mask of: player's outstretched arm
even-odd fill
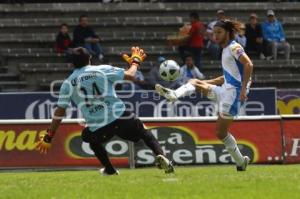
[[[127,69],[124,73],[124,80],[129,80],[134,81],[136,72],[139,66],[140,65],[136,63],[132,63],[129,69]]]
[[[242,64],[244,68],[243,77],[242,87],[241,89],[240,100],[243,101],[247,100],[247,87],[248,83],[250,80],[252,74],[253,68],[253,64],[249,57],[245,53],[240,56],[239,60]]]
[[[40,140],[37,142],[36,146],[36,150],[37,150],[41,153],[42,153],[46,154],[48,150],[49,150],[51,146],[51,142],[55,134],[55,133],[59,126],[62,120],[62,119],[65,115],[65,108],[59,107],[58,107],[55,109],[54,116],[50,125],[49,129],[47,129],[47,133],[43,135],[40,136]]]
[[[124,79],[127,80],[133,80],[138,67],[139,67],[141,63],[145,60],[146,56],[146,55],[143,49],[141,49],[138,47],[132,47],[131,50],[131,56],[126,55],[128,54],[123,54],[122,57],[130,66],[125,72]]]

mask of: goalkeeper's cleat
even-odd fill
[[[175,96],[175,91],[171,89],[166,88],[160,85],[161,84],[156,84],[155,86],[155,90],[156,90],[158,94],[166,98],[168,101],[173,102],[177,101],[178,99],[176,95]]]
[[[98,171],[100,171],[101,175],[105,176],[114,175],[119,175],[119,171],[115,169],[115,171],[113,172],[107,172],[105,168],[102,168]]]
[[[155,166],[159,169],[163,169],[161,164],[157,161],[155,161]]]
[[[174,166],[173,166],[172,162],[167,159],[167,158],[162,155],[158,155],[156,158],[156,164],[158,167],[159,168],[164,169],[164,170],[166,174],[173,173],[175,172]]]
[[[237,171],[246,171],[246,169],[248,165],[250,162],[250,158],[248,156],[244,156],[244,161],[242,165],[240,166],[235,167],[237,168]]]

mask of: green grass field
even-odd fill
[[[101,199],[158,199],[162,198],[179,199],[210,199],[221,198],[236,199],[234,198],[244,199],[251,198],[256,199],[260,198],[267,199],[285,199],[300,198],[300,165],[275,165],[273,166],[249,166],[248,172],[236,172],[234,166],[216,166],[194,167],[176,167],[176,175],[165,175],[161,171],[154,168],[148,169],[138,169],[134,170],[124,169],[120,169],[121,175],[117,176],[104,177],[99,175],[97,171],[93,170],[83,171],[66,171],[44,172],[0,172],[0,198],[7,199],[32,199],[36,198],[41,199],[86,199],[90,198]]]

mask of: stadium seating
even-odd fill
[[[269,86],[283,88],[299,87],[300,78],[300,3],[179,3],[127,3],[111,4],[89,3],[65,3],[39,4],[32,4],[16,5],[0,4],[0,43],[1,47],[0,52],[0,90],[4,91],[31,90],[48,90],[50,81],[66,78],[72,69],[71,65],[65,63],[65,57],[55,53],[53,47],[56,34],[61,23],[69,24],[71,34],[80,14],[88,14],[90,23],[101,37],[104,50],[110,64],[117,66],[125,66],[120,57],[120,53],[128,51],[131,45],[140,45],[147,51],[149,56],[141,69],[145,74],[156,64],[155,60],[160,55],[179,60],[176,47],[166,45],[166,36],[175,33],[184,22],[188,22],[188,13],[196,10],[200,15],[202,21],[208,22],[214,19],[216,10],[222,8],[231,17],[247,22],[249,14],[255,11],[259,16],[261,21],[265,20],[266,9],[274,9],[278,17],[283,23],[287,38],[292,46],[291,61],[283,61],[283,56],[279,56],[279,61],[261,61],[256,55],[251,56],[255,63],[254,86]],[[219,61],[211,61],[204,51],[203,73],[210,78],[221,73]]]

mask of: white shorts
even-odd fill
[[[241,107],[243,104],[240,100],[240,90],[239,88],[235,88],[233,87],[227,88],[224,86],[220,86],[212,85],[210,90],[207,95],[207,98],[211,100],[216,102],[218,106],[218,113],[222,116],[237,116]]]

